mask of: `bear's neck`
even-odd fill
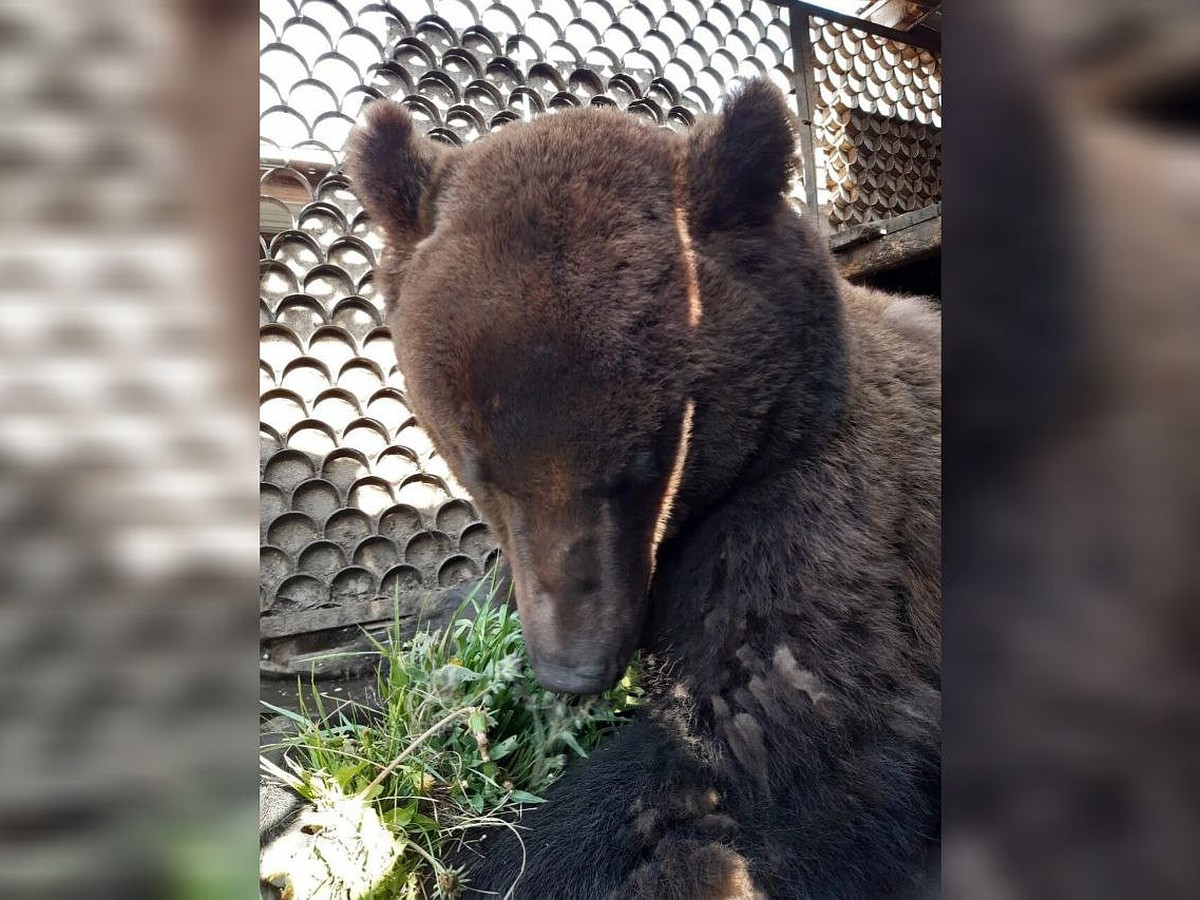
[[[688,655],[684,645],[704,629],[700,608],[706,595],[719,588],[723,567],[738,563],[725,557],[730,520],[767,514],[782,485],[793,481],[809,462],[818,460],[836,435],[849,402],[851,380],[848,353],[847,317],[838,276],[822,243],[796,216],[781,217],[764,242],[743,237],[709,241],[696,253],[705,315],[697,335],[691,397],[695,406],[691,446],[668,535],[661,545],[643,646],[652,651]]]
[[[713,237],[701,244],[697,258],[704,316],[696,336],[691,383],[694,408],[691,444],[672,532],[691,529],[689,522],[728,502],[732,493],[742,491],[780,471],[796,469],[804,459],[819,455],[837,428],[848,399],[850,381],[846,318],[839,278],[822,240],[790,210],[768,229],[753,234]]]

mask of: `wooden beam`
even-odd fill
[[[885,220],[878,220],[854,226],[831,236],[829,240],[830,248],[836,252],[855,244],[875,239],[889,233],[893,233],[941,215],[942,205],[940,201],[927,207]]]
[[[928,258],[939,252],[941,247],[941,218],[940,214],[868,239],[850,243],[834,249],[835,259],[841,274],[848,279],[856,280],[909,263]]]
[[[884,27],[856,16],[847,15],[797,0],[782,0],[782,5],[786,5],[790,11],[821,18],[826,21],[838,22],[851,28],[886,39],[928,50],[940,55],[941,51],[940,33],[919,29],[909,32]]]
[[[881,0],[861,14],[863,18],[881,26],[906,31],[919,22],[928,15],[933,4],[913,2],[909,0]]]
[[[355,625],[362,623],[383,621],[395,616],[395,601],[391,599],[374,599],[368,601],[344,602],[333,608],[324,608],[263,616],[259,620],[259,632],[260,640],[270,639]],[[410,618],[402,614],[400,619]]]

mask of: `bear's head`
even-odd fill
[[[378,273],[411,406],[446,462],[483,511],[512,567],[517,602],[535,674],[549,690],[596,693],[616,683],[641,639],[657,555],[688,511],[721,490],[744,464],[787,372],[762,389],[746,385],[803,345],[789,338],[788,316],[723,271],[732,267],[765,284],[778,280],[769,261],[792,232],[778,223],[796,220],[783,197],[793,167],[794,139],[784,97],[767,82],[751,82],[716,116],[681,136],[611,110],[570,110],[506,128],[459,150],[419,136],[404,106],[383,100],[372,103],[350,143],[347,168],[356,192],[385,237],[386,249]],[[732,404],[714,403],[718,384],[735,395]],[[798,244],[783,254],[789,265],[805,250]],[[698,447],[701,430],[706,440],[725,449]],[[821,274],[817,289],[828,291],[830,275]]]

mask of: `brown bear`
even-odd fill
[[[420,137],[402,105],[377,100],[352,138],[346,169],[387,244],[378,274],[412,408],[493,529],[509,564],[532,665],[549,690],[592,694],[615,684],[637,648],[643,649],[650,703],[605,748],[565,776],[522,822],[521,840],[504,831],[488,839],[469,876],[472,889],[529,898],[887,898],[916,896],[935,861],[940,822],[940,320],[925,300],[886,297],[841,281],[821,238],[785,199],[794,163],[794,136],[785,98],[765,81],[751,81],[714,116],[682,136],[608,109],[572,110],[509,126],[459,150]]]

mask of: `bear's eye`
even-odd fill
[[[635,453],[631,458],[629,463],[617,483],[617,493],[640,490],[652,485],[658,476],[658,467],[656,455],[651,448],[643,448]]]

